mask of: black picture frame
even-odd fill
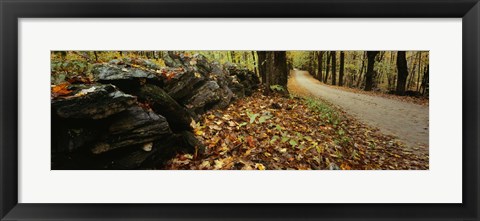
[[[119,220],[268,220],[276,219],[285,220],[459,220],[479,220],[479,136],[479,63],[480,5],[478,0],[285,0],[153,0],[124,0],[114,1],[102,0],[98,1],[90,0],[0,0],[1,29],[0,90],[0,130],[1,172],[0,176],[1,220],[96,220],[100,219]],[[22,204],[18,203],[18,156],[17,152],[18,138],[18,22],[18,18],[64,18],[80,17],[97,18],[114,17],[211,17],[215,18],[234,17],[348,17],[395,18],[399,17],[414,18],[439,18],[450,17],[463,18],[462,30],[463,58],[463,90],[463,204],[457,204]]]

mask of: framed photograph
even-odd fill
[[[1,220],[101,220],[105,219],[150,220],[270,220],[274,219],[313,220],[479,220],[478,150],[479,40],[480,5],[477,0],[356,1],[332,0],[295,1],[287,0],[261,1],[168,1],[158,0],[92,1],[82,0],[44,1],[5,1],[1,2],[0,144],[1,150]]]

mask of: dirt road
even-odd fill
[[[411,147],[425,146],[425,150],[420,151],[428,151],[429,125],[429,107],[400,101],[376,96],[350,92],[334,88],[321,83],[304,71],[291,71],[292,76],[290,80],[294,80],[297,86],[307,91],[311,94],[329,102],[339,107],[365,124],[379,128],[382,133],[395,136],[400,140]]]

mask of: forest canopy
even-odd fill
[[[429,63],[429,51],[408,51],[404,52],[390,51],[286,51],[286,69],[292,69],[305,70],[322,82],[328,84],[352,88],[357,88],[365,90],[373,90],[386,93],[395,93],[399,95],[406,95],[428,97]],[[134,57],[150,59],[159,65],[164,66],[163,56],[166,52],[162,51],[63,51],[61,52],[52,52],[52,80],[62,79],[66,75],[61,73],[67,69],[76,72],[86,72],[91,62],[107,62],[113,59],[119,58]],[[266,60],[263,56],[261,51],[181,51],[187,55],[200,54],[204,56],[210,61],[225,63],[229,62],[254,71],[260,78],[262,66]]]

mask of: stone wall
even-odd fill
[[[199,120],[201,115],[210,109],[227,107],[232,101],[252,94],[259,86],[258,77],[251,71],[240,68],[234,64],[221,65],[217,62],[210,62],[201,55],[188,56],[182,53],[168,52],[164,59],[166,67],[160,67],[148,60],[138,59],[116,59],[107,63],[95,64],[92,70],[93,81],[73,81],[65,87],[70,93],[60,96],[52,94],[51,104],[52,110],[52,169],[161,169],[162,163],[179,152],[202,154],[204,146],[197,140],[192,132],[192,120]]]

